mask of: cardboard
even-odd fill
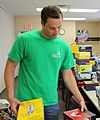
[[[85,85],[84,89],[85,87],[85,90],[89,91],[90,90],[95,90],[95,86],[98,86],[100,84],[93,82],[92,80],[90,81],[84,81]]]
[[[76,68],[77,72],[92,72],[92,65],[90,64],[88,65],[76,65]]]
[[[18,113],[17,120],[44,120],[44,112],[42,100],[41,98],[37,99],[36,99],[23,102],[24,104],[25,105],[20,105],[19,108]]]
[[[73,54],[74,53],[75,53],[79,51],[78,46],[79,45],[73,44],[71,45],[70,46]]]
[[[75,58],[78,59],[90,59],[90,52],[79,52],[75,53]]]
[[[76,64],[81,65],[85,65],[90,64],[90,59],[76,59]]]
[[[91,80],[91,72],[78,72],[76,75],[78,80]]]
[[[65,111],[63,114],[65,119],[63,120],[96,120],[95,116],[97,116],[95,114],[89,111],[83,112],[82,112],[78,109],[72,109],[74,110]]]

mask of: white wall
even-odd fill
[[[89,36],[90,37],[99,37],[99,23],[97,22],[78,22],[80,21],[76,22],[76,30],[85,30],[83,29],[88,30]]]
[[[76,32],[76,26],[75,21],[63,21],[63,27],[65,30],[65,35],[61,36],[70,44],[71,44],[75,42]]]
[[[36,30],[34,29],[40,29],[41,31],[41,21],[40,16],[15,16],[15,26],[16,36],[20,31],[24,31],[25,30],[25,26],[24,28],[25,24],[32,24],[32,29]],[[69,43],[69,44],[73,44],[71,43],[75,42],[76,32],[76,28],[75,21],[63,21],[63,26],[62,26],[65,30],[65,34],[60,37],[65,38],[63,39]]]
[[[4,88],[5,88],[4,77],[4,69],[7,58],[8,53],[11,47],[11,45],[15,37],[14,24],[14,17],[9,14],[4,10],[0,8],[0,91],[1,93]]]
[[[100,21],[99,23],[99,38],[100,36]]]

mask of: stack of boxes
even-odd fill
[[[73,44],[75,45],[71,45],[71,47],[74,57],[76,60],[76,74],[75,76],[77,80],[82,81],[90,81],[92,82],[91,80],[93,79],[94,80],[92,85],[94,85],[94,86],[98,84],[94,84],[94,81],[97,81],[96,76],[96,63],[94,58],[93,60],[92,53],[92,45],[79,45]],[[89,83],[90,85],[90,82],[83,83],[87,84],[85,83]],[[89,87],[91,90],[90,86]],[[94,90],[94,87],[93,88]]]
[[[89,64],[90,56],[90,52],[79,52],[75,54],[76,62],[77,66],[76,64],[76,69],[77,73],[76,76],[78,80],[91,80],[91,78],[92,66],[93,65]]]
[[[73,44],[75,45],[71,45],[72,52],[76,61],[76,78],[79,80],[84,80],[89,79],[90,80],[91,79],[92,65],[90,63],[90,59],[92,52],[92,46],[90,45],[79,45]]]
[[[77,76],[78,80],[91,80],[92,65],[90,63],[90,58],[92,54],[92,46],[90,45],[78,45],[79,51],[80,52],[75,53],[76,62],[77,66],[76,64]]]
[[[80,53],[81,52],[90,52],[91,57],[92,55],[92,45],[78,45]]]

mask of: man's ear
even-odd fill
[[[42,20],[41,23],[42,27],[44,27],[44,24]]]

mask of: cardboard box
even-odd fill
[[[76,64],[81,65],[86,65],[90,63],[90,59],[76,59]]]
[[[89,65],[76,65],[76,68],[77,72],[92,72],[92,65],[91,64]]]
[[[90,52],[79,52],[75,53],[75,58],[78,59],[90,59]]]
[[[90,64],[95,65],[96,63],[94,60],[90,60]]]
[[[91,80],[91,72],[78,72],[76,75],[78,80]]]
[[[92,66],[92,72],[96,72],[97,70],[97,66],[93,65]]]
[[[23,102],[24,104],[25,105],[20,105],[19,108],[18,113],[17,120],[44,120],[44,112],[42,100],[41,98],[37,99],[36,99]]]
[[[63,113],[64,117],[64,120],[96,120],[96,116],[95,118],[96,115],[93,113],[88,111],[84,112],[82,112],[78,109],[74,109],[72,110],[66,111]]]
[[[91,79],[91,81],[84,81],[85,85],[84,89],[85,87],[85,90],[89,91],[90,90],[95,90],[95,86],[96,86],[100,85],[98,83],[94,83]]]
[[[91,50],[92,52],[92,45],[78,45],[79,49],[79,51],[90,51]]]
[[[90,52],[92,57],[92,45],[79,45],[78,48],[79,46],[79,51],[84,52]]]
[[[73,53],[75,53],[79,51],[78,45],[74,44],[70,45],[72,52]]]

